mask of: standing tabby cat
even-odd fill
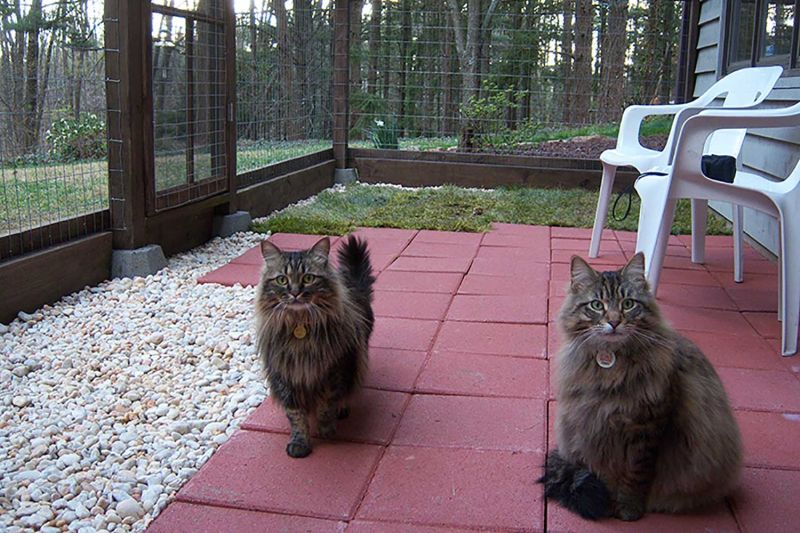
[[[331,438],[335,433],[337,419],[348,415],[347,399],[362,381],[367,369],[368,343],[374,325],[374,316],[371,308],[373,276],[366,244],[351,236],[338,252],[339,268],[335,270],[329,263],[330,241],[324,237],[309,250],[298,252],[284,252],[268,241],[262,241],[261,248],[265,263],[256,296],[256,311],[258,346],[273,399],[284,409],[291,425],[291,435],[286,451],[289,456],[299,458],[311,454],[309,418],[316,418],[318,434],[323,438]]]
[[[548,456],[544,474],[545,494],[588,519],[612,515],[625,520],[637,520],[646,512],[681,512],[722,500],[737,484],[741,462],[740,435],[720,379],[700,349],[666,325],[645,280],[643,255],[639,252],[620,271],[599,273],[578,257],[572,257],[570,290],[559,317],[564,343],[557,360],[557,408],[556,427],[557,449]]]

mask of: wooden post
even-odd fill
[[[335,0],[334,17],[334,59],[333,82],[333,149],[337,169],[347,169],[349,108],[349,36],[350,8],[348,0]]]
[[[224,10],[225,20],[225,64],[226,88],[224,121],[225,127],[225,140],[226,168],[228,175],[229,200],[225,210],[229,213],[237,212],[237,190],[238,186],[237,173],[237,140],[238,136],[237,117],[236,68],[236,26],[234,4],[233,0],[225,0]]]
[[[146,61],[150,36],[148,31],[150,14],[149,3],[141,0],[106,0],[105,5],[107,58],[106,63],[108,120],[109,128],[109,193],[113,235],[113,247],[119,249],[133,249],[145,245],[146,190],[146,125],[150,112],[150,84]]]

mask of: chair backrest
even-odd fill
[[[722,97],[721,107],[750,107],[760,104],[768,95],[781,75],[783,70],[782,66],[771,66],[769,67],[755,67],[740,69],[720,79],[696,100],[691,105],[697,104],[703,106],[708,106]],[[708,138],[704,152],[709,154],[738,156],[746,134],[746,129],[736,129],[734,130],[723,130],[716,132]]]

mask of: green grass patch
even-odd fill
[[[254,231],[341,235],[360,227],[382,227],[477,232],[488,231],[492,222],[589,228],[593,224],[597,193],[580,189],[554,189],[504,188],[493,190],[465,189],[449,185],[441,187],[410,190],[387,186],[352,184],[341,190],[327,190],[320,193],[312,203],[288,208],[252,226]],[[688,201],[679,201],[672,232],[676,234],[689,234],[691,229],[690,205]],[[636,231],[639,206],[638,198],[634,195],[630,215],[621,222],[609,217],[608,228]],[[720,217],[711,213],[708,225],[708,234],[730,234],[728,223]]]

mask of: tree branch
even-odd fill
[[[461,12],[459,4],[454,0],[448,0],[447,5],[450,9],[449,10],[454,30],[456,46],[460,57],[465,57],[466,51],[466,45],[464,31],[461,19]]]

